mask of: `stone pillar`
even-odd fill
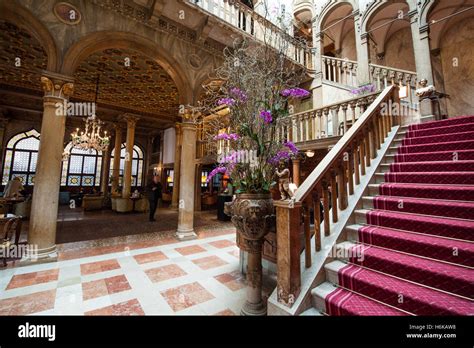
[[[297,185],[298,187],[300,184],[300,159],[296,158],[292,160],[293,168],[293,183]]]
[[[427,80],[427,85],[433,85],[433,74],[431,62],[431,58],[429,40],[429,25],[420,28],[419,21],[419,16],[416,10],[409,13],[410,19],[414,54],[417,76],[417,80],[421,82],[422,78]],[[421,117],[421,122],[431,121],[435,119],[433,103],[428,98],[420,102],[419,110]]]
[[[354,17],[355,30],[356,29],[355,35],[357,56],[357,82],[358,86],[369,84],[371,82],[370,77],[369,61],[370,57],[369,46],[369,37],[368,33],[361,33],[360,24],[360,15],[358,11]]]
[[[115,124],[114,126],[115,130],[115,141],[114,158],[112,172],[113,179],[112,184],[112,194],[117,194],[119,187],[120,165],[121,150],[122,138],[122,130],[119,124]]]
[[[173,188],[172,197],[171,208],[178,209],[178,202],[180,190],[180,179],[181,155],[182,133],[181,123],[175,123],[175,155],[173,173],[174,171]]]
[[[0,160],[0,167],[3,168],[4,164],[3,159],[5,158],[4,153],[5,155],[5,149],[3,146],[4,141],[5,133],[6,126],[9,120],[10,119],[5,118],[3,114],[0,111],[0,148],[1,150],[0,155],[2,156]]]
[[[324,53],[324,34],[319,32],[319,28],[317,26],[313,26],[313,55],[313,61],[314,77],[311,84],[313,107],[314,108],[322,107],[323,101],[322,82],[324,78],[323,73],[322,61],[322,57]]]
[[[180,170],[179,202],[178,219],[178,226],[176,236],[179,240],[185,240],[197,238],[193,228],[194,212],[194,199],[195,189],[194,185],[195,181],[196,137],[196,126],[193,119],[189,113],[190,111],[184,114],[182,125],[181,123],[182,135]]]
[[[110,157],[111,151],[108,147],[103,153],[102,160],[102,164],[101,183],[100,190],[104,196],[105,197],[107,196],[108,190],[110,167]]]
[[[44,71],[41,81],[44,92],[43,103],[43,114],[41,130],[41,137],[36,171],[28,236],[28,244],[38,247],[38,261],[57,261],[56,242],[56,234],[60,184],[62,156],[64,149],[64,138],[66,119],[65,110],[61,107],[73,93],[73,79],[67,76]],[[34,259],[24,259],[23,263],[29,263]]]
[[[127,114],[122,117],[127,123],[126,148],[124,167],[123,183],[122,198],[130,198],[131,192],[132,168],[133,149],[134,145],[135,131],[136,122],[137,122],[139,118],[131,114]]]

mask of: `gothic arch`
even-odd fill
[[[128,32],[108,31],[100,31],[86,35],[70,47],[64,56],[61,72],[66,75],[72,75],[81,62],[94,52],[112,48],[125,49],[131,49],[153,59],[168,73],[175,83],[179,93],[179,102],[183,104],[192,103],[193,99],[191,84],[186,80],[184,70],[178,62],[168,54],[165,54],[166,51],[155,42],[148,39]]]
[[[363,13],[362,17],[361,28],[361,32],[362,34],[367,32],[367,27],[370,22],[374,16],[382,10],[385,6],[397,3],[407,4],[409,8],[409,12],[417,10],[416,1],[414,0],[384,0],[380,1],[372,1]]]
[[[337,8],[346,4],[349,4],[352,8],[353,12],[357,10],[358,10],[358,1],[354,0],[330,0],[330,1],[326,3],[323,7],[319,16],[317,19],[317,31],[320,32],[325,28],[321,27],[324,22],[329,15]]]

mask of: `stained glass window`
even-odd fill
[[[132,164],[132,187],[142,186],[143,168],[143,159],[144,157],[142,149],[138,146],[134,145],[133,149]],[[121,146],[120,173],[119,181],[119,185],[122,185],[125,162],[126,156],[126,145],[124,142]],[[111,155],[111,161],[110,163],[111,173],[113,173],[113,161],[114,157],[115,149],[113,149]]]
[[[71,142],[65,147],[65,152],[70,153],[69,158],[62,163],[62,169],[61,186],[78,186],[85,187],[100,186],[102,156],[102,152],[93,150],[85,150],[73,148]]]
[[[20,178],[24,186],[28,186],[33,185],[39,147],[40,141],[40,134],[35,130],[33,129],[26,132],[22,132],[14,136],[8,141],[5,155],[2,179],[2,185],[6,185],[8,181],[16,177]]]

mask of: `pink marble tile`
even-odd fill
[[[170,279],[181,277],[188,274],[178,266],[174,264],[169,265],[163,266],[146,270],[145,272],[150,280],[154,283],[164,281]]]
[[[228,253],[233,256],[237,258],[241,257],[240,256],[240,251],[237,247],[236,249],[229,252]]]
[[[91,299],[116,293],[132,289],[129,284],[125,275],[118,275],[120,276],[111,277],[103,279],[87,282],[82,284],[83,296],[84,301]]]
[[[108,260],[102,261],[83,264],[79,267],[81,267],[81,273],[82,275],[86,275],[98,273],[113,270],[118,269],[121,267],[120,266],[116,259],[111,259],[113,260]]]
[[[240,273],[240,271],[233,271],[235,272],[225,273],[214,277],[216,280],[220,282],[228,288],[233,291],[236,291],[241,289],[245,287],[246,283],[245,276]]]
[[[12,278],[6,289],[6,290],[40,284],[58,280],[59,269],[55,269],[42,271],[16,275],[12,277]]]
[[[173,310],[176,312],[210,300],[215,297],[207,291],[204,287],[197,282],[187,284],[177,287],[166,290],[161,292],[161,294]]]
[[[174,249],[183,255],[189,255],[206,251],[207,250],[198,245],[192,245],[190,246],[178,248]]]
[[[202,258],[196,259],[192,261],[194,263],[202,269],[205,270],[222,266],[223,265],[228,264],[227,262],[216,256],[209,256]]]
[[[233,311],[229,309],[225,309],[225,310],[215,313],[214,315],[219,316],[234,316],[236,315]]]
[[[6,299],[0,300],[0,315],[25,315],[32,314],[52,309],[54,308],[56,295],[56,289],[52,289],[54,290],[49,290],[15,297]]]
[[[220,240],[207,243],[217,248],[226,248],[231,246],[235,246],[236,244],[235,242],[228,240],[224,239],[226,240]]]
[[[142,264],[152,262],[161,261],[167,259],[166,255],[162,252],[161,251],[157,251],[155,252],[143,254],[133,256],[137,263]]]
[[[111,315],[122,316],[141,315],[145,314],[140,304],[136,298],[131,300],[127,301],[102,308],[86,312],[85,315],[97,315],[106,316]]]

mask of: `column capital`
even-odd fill
[[[122,114],[119,118],[120,121],[125,121],[127,124],[127,128],[135,128],[136,124],[140,118],[136,115],[129,113],[124,113],[126,114]]]
[[[72,77],[68,76],[47,71],[42,71],[41,82],[45,97],[54,97],[58,98],[67,99],[73,94],[74,90],[74,80]]]
[[[198,117],[199,117],[201,113],[198,110],[198,109],[192,106],[186,106],[182,112],[181,111],[182,121],[183,126],[186,122],[186,124],[192,123],[194,124],[197,118]]]

